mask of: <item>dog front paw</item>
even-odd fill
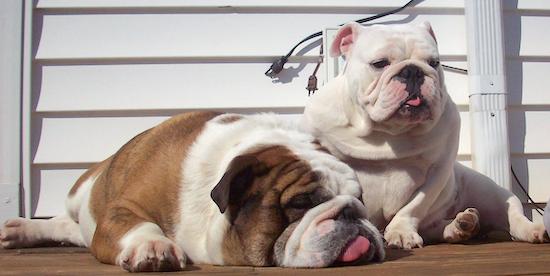
[[[164,237],[156,240],[149,240],[133,243],[123,249],[118,258],[118,264],[124,269],[131,272],[174,271],[178,271],[184,268],[186,263],[186,259],[181,248],[172,241]]]
[[[511,223],[510,230],[510,234],[514,241],[520,241],[532,243],[545,243],[550,242],[550,239],[546,230],[542,223],[536,223],[526,220],[528,219],[519,220],[519,219]]]
[[[1,247],[6,248],[15,248],[28,247],[32,246],[36,243],[39,238],[35,230],[32,226],[32,221],[28,219],[24,218],[15,218],[6,221],[4,225],[0,231],[0,243]]]
[[[534,222],[532,227],[529,231],[531,232],[530,235],[527,235],[527,241],[531,243],[545,243],[550,242],[550,239],[544,225],[540,224],[535,224]]]
[[[452,223],[446,226],[444,232],[444,240],[450,243],[455,243],[468,240],[474,236],[479,232],[480,228],[479,217],[479,213],[477,209],[473,208],[469,208],[464,211],[458,214],[452,222]]]
[[[423,247],[423,240],[421,236],[417,232],[412,230],[407,230],[396,229],[390,230],[385,232],[384,236],[386,243],[389,248],[410,249],[415,248],[419,248]]]

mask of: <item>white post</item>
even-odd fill
[[[23,51],[22,66],[22,95],[21,99],[22,103],[22,121],[21,125],[22,131],[22,144],[21,148],[22,172],[23,204],[24,210],[23,215],[28,218],[31,218],[32,214],[32,210],[31,197],[32,193],[31,188],[31,169],[32,165],[31,140],[32,91],[32,64],[33,58],[32,54],[33,36],[33,13],[34,5],[33,0],[24,0],[24,15],[23,38],[22,53]]]
[[[21,57],[22,19],[23,5],[20,0],[5,0],[0,2],[0,49],[0,166],[0,223],[11,217],[15,217],[20,215],[20,166],[21,116],[20,108],[21,86]]]
[[[502,28],[502,9],[500,0],[465,0],[465,12],[467,28],[468,63],[469,68],[470,112],[472,140],[472,158],[474,168],[493,179],[496,183],[509,190],[511,189],[510,168],[510,156],[507,117],[507,95],[505,71],[504,46]]]

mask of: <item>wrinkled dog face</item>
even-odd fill
[[[304,216],[289,225],[275,243],[274,252],[274,261],[276,265],[288,267],[325,267],[331,265],[344,265],[373,260],[382,260],[384,256],[382,239],[378,236],[376,228],[366,220],[366,213],[363,205],[357,198],[341,195],[331,198],[319,205],[307,211]]]
[[[382,239],[375,227],[367,221],[365,208],[357,198],[360,194],[359,183],[354,179],[342,179],[341,185],[356,185],[347,191],[356,191],[351,195],[335,195],[328,182],[335,179],[319,171],[312,170],[310,164],[299,158],[286,148],[277,146],[262,149],[249,156],[244,155],[236,158],[228,172],[234,171],[230,177],[229,201],[220,203],[224,197],[220,183],[211,194],[221,210],[225,212],[224,205],[229,211],[231,226],[224,240],[223,251],[226,264],[235,265],[302,267],[324,267],[339,263],[347,264],[377,258],[381,260],[384,256]],[[326,153],[326,157],[333,158]]]
[[[350,23],[339,31],[330,51],[333,56],[342,54],[346,57],[347,63],[344,73],[348,82],[349,89],[359,105],[363,107],[372,121],[374,129],[396,134],[404,132],[420,124],[431,126],[440,118],[447,96],[444,88],[443,79],[435,37],[429,23],[418,25],[376,25],[364,27],[356,23]]]

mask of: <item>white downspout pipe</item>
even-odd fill
[[[23,215],[28,218],[32,217],[32,201],[31,169],[32,165],[31,128],[32,102],[32,69],[33,53],[32,49],[33,41],[33,20],[34,0],[24,0],[24,15],[23,38],[23,59],[22,82],[22,95],[21,99],[22,103],[22,147],[21,151],[22,157],[22,168],[23,206],[24,210]]]
[[[474,169],[490,177],[498,184],[511,191],[509,140],[507,118],[507,95],[505,69],[504,42],[502,32],[502,9],[500,0],[465,0],[465,13],[467,29],[468,63],[471,131],[472,136],[472,159]]]

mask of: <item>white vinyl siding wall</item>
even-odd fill
[[[37,0],[33,18],[32,86],[30,108],[31,128],[25,133],[30,139],[30,155],[24,167],[24,179],[31,184],[31,217],[52,216],[63,212],[65,195],[78,176],[91,164],[105,159],[136,134],[179,112],[207,109],[245,113],[269,111],[299,115],[308,99],[305,85],[317,62],[319,39],[299,49],[278,78],[272,80],[263,75],[274,58],[284,54],[297,42],[311,33],[403,5],[405,0],[248,1],[152,0]],[[505,23],[508,57],[508,86],[511,101],[510,126],[514,167],[535,199],[545,201],[550,195],[550,186],[546,183],[550,176],[550,146],[548,142],[550,122],[550,94],[545,88],[550,86],[550,39],[541,34],[550,24],[550,5],[540,1],[520,1],[519,8],[506,5]],[[430,21],[437,36],[443,63],[467,69],[465,24],[463,0],[428,0],[398,14],[379,19],[376,23],[398,23]],[[448,71],[445,76],[448,90],[460,109],[462,121],[459,159],[469,166],[470,148],[467,75]]]
[[[503,1],[504,11],[504,23],[506,46],[509,111],[509,123],[511,158],[511,163],[519,178],[535,201],[546,203],[550,196],[550,37],[548,33],[550,29],[550,1],[536,0],[521,0],[517,1]],[[514,191],[523,198],[521,190],[515,184]]]

